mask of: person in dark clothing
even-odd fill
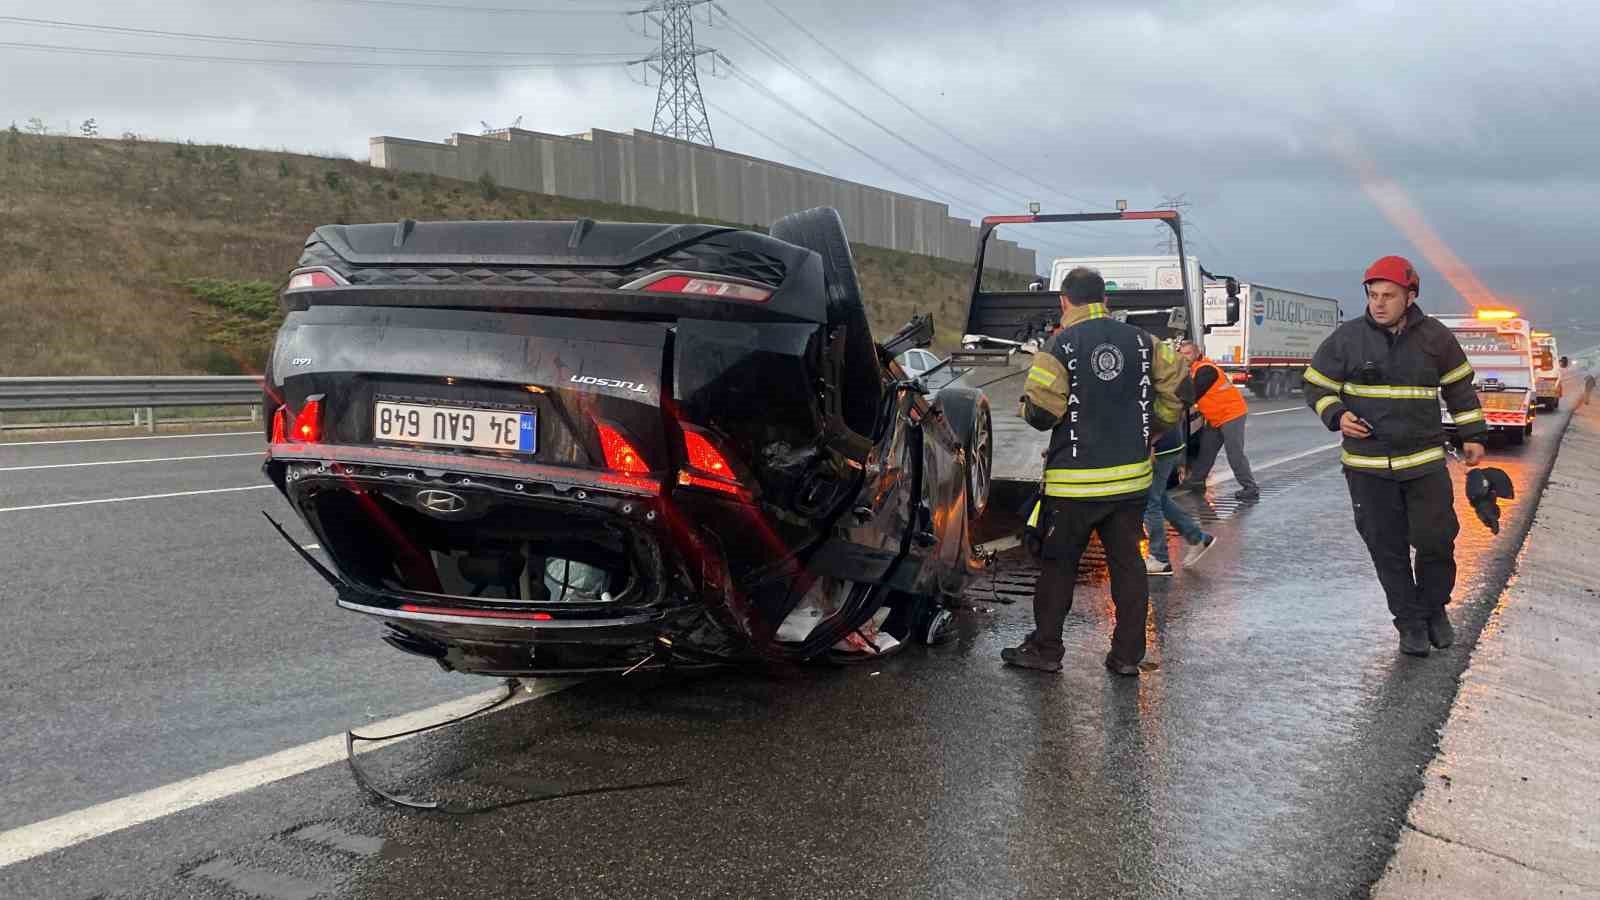
[[[1393,256],[1380,259],[1366,271],[1367,311],[1363,317],[1344,323],[1320,345],[1304,375],[1306,401],[1329,429],[1343,434],[1343,463],[1357,529],[1368,548],[1399,634],[1401,652],[1420,657],[1453,644],[1454,634],[1446,609],[1457,576],[1453,544],[1459,530],[1439,408],[1442,398],[1463,443],[1463,456],[1468,466],[1478,465],[1484,454],[1485,418],[1473,386],[1474,372],[1453,332],[1418,308],[1419,278],[1408,260]]]
[[[1062,329],[1035,355],[1021,402],[1021,416],[1035,429],[1052,432],[1045,463],[1043,498],[1038,511],[1043,561],[1034,599],[1035,630],[1018,646],[1001,651],[1007,665],[1053,672],[1062,670],[1064,621],[1072,605],[1078,564],[1091,536],[1097,534],[1106,553],[1116,618],[1111,650],[1104,662],[1114,674],[1136,676],[1144,656],[1149,597],[1148,580],[1140,548],[1143,510],[1152,481],[1151,444],[1179,421],[1183,367],[1172,349],[1143,330],[1108,317],[1104,304],[1105,282],[1096,271],[1079,267],[1068,273],[1062,287]]]

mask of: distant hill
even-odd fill
[[[275,297],[310,230],[321,224],[420,219],[597,219],[670,222],[687,221],[682,215],[508,190],[489,181],[465,182],[380,169],[353,160],[189,144],[26,135],[13,128],[0,134],[0,375],[231,374],[259,371],[279,321]],[[952,347],[964,327],[969,265],[856,244],[858,271],[875,329],[885,337],[917,311],[934,313],[940,347]]]
[[[1536,328],[1554,333],[1564,354],[1600,346],[1600,269],[1584,264],[1554,264],[1546,266],[1490,266],[1476,270],[1477,276],[1507,304],[1530,316]],[[1339,299],[1347,316],[1360,315],[1365,303],[1359,280],[1365,264],[1360,262],[1347,271],[1266,271],[1244,274],[1270,285]],[[1438,272],[1423,264],[1418,269],[1422,281],[1421,304],[1428,312],[1466,312],[1471,308]]]

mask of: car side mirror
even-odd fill
[[[1567,369],[1570,365],[1570,359],[1566,356],[1562,356],[1560,359],[1559,364],[1562,369]]]

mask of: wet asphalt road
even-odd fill
[[[370,799],[335,765],[0,870],[0,896],[11,897],[993,896],[1358,896],[1380,872],[1472,642],[1503,585],[1531,505],[1519,500],[1495,540],[1465,510],[1456,619],[1463,643],[1428,660],[1401,659],[1330,451],[1263,470],[1264,500],[1245,508],[1218,491],[1199,510],[1224,542],[1197,568],[1154,585],[1150,645],[1160,670],[1137,681],[1110,679],[1098,665],[1109,637],[1109,598],[1093,572],[1069,621],[1067,671],[1054,677],[1001,668],[996,654],[1028,631],[1027,566],[1014,559],[972,585],[956,641],[863,666],[765,674],[719,672],[587,683],[369,757],[383,782],[473,807],[683,779],[676,784],[515,805],[466,817],[398,811]],[[270,490],[0,513],[0,604],[20,640],[0,661],[0,719],[12,724],[0,738],[0,832],[485,688],[490,682],[440,673],[377,642],[373,625],[333,610],[325,588],[263,530],[258,509],[288,512]],[[259,484],[253,457],[0,472],[0,507]],[[251,450],[250,437],[0,449],[0,468]],[[1332,442],[1308,412],[1252,418],[1250,446],[1256,466]],[[1523,489],[1542,481],[1553,451],[1556,417],[1545,416],[1531,445],[1491,452]]]

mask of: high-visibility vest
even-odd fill
[[[1208,367],[1215,370],[1217,379],[1213,386],[1196,400],[1195,406],[1210,427],[1218,427],[1246,415],[1248,411],[1247,403],[1239,390],[1231,381],[1228,375],[1209,359],[1200,358],[1191,365],[1191,378],[1197,378],[1201,370]]]
[[[1089,501],[1118,500],[1146,494],[1153,478],[1149,439],[1155,397],[1152,365],[1154,341],[1145,331],[1105,316],[1101,309],[1094,316],[1063,329],[1047,347],[1068,372],[1068,403],[1065,415],[1053,431],[1046,457],[1044,496],[1052,498]]]

